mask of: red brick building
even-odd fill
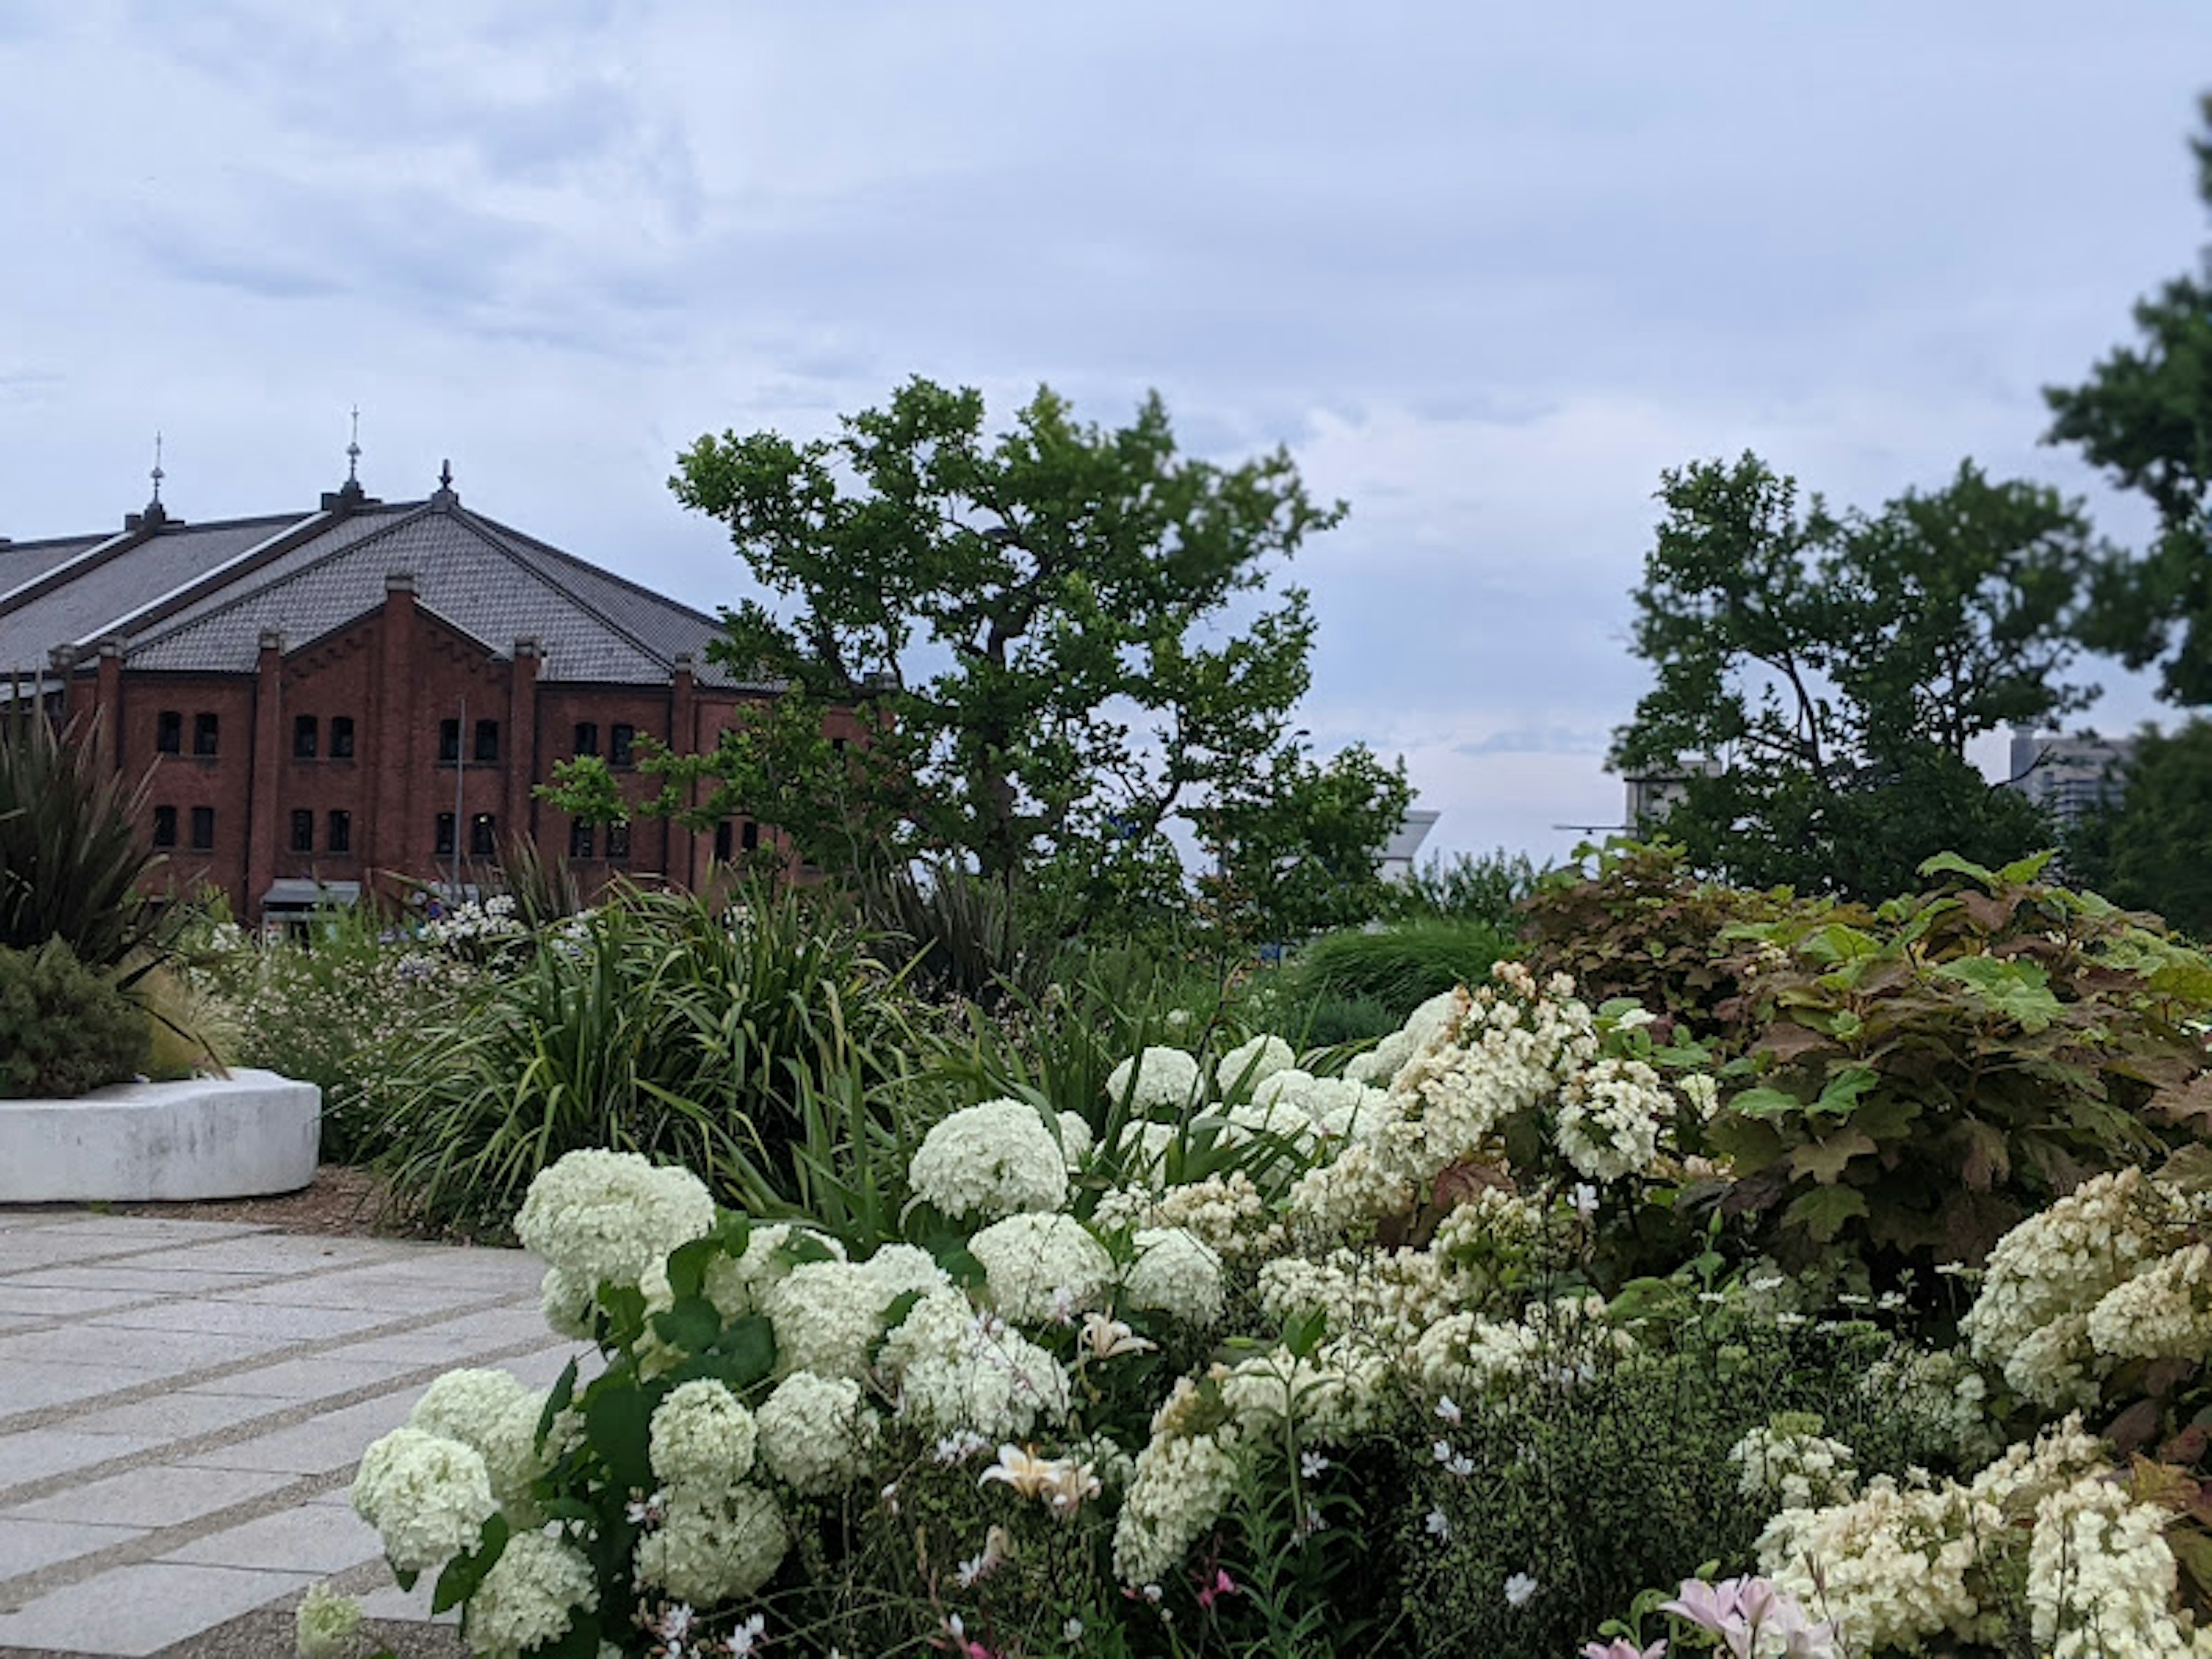
[[[153,769],[145,832],[180,887],[208,880],[226,890],[239,919],[249,921],[396,881],[470,879],[519,831],[569,862],[589,889],[619,873],[693,885],[720,859],[775,838],[742,817],[698,836],[654,818],[599,828],[574,823],[532,793],[561,760],[597,752],[623,775],[642,735],[687,751],[708,748],[775,690],[735,679],[705,655],[719,629],[713,619],[463,507],[447,473],[428,500],[387,504],[350,479],[313,512],[191,525],[154,501],[115,534],[0,543],[0,696],[37,696],[70,717],[94,715],[113,764],[131,775]]]

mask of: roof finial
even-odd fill
[[[349,459],[348,485],[357,484],[357,463],[362,452],[358,441],[359,409],[356,404],[351,410],[351,431],[349,443],[345,452]]]
[[[450,458],[441,460],[441,468],[439,478],[441,488],[450,492],[453,482]]]
[[[152,505],[158,507],[161,503],[161,487],[166,475],[161,464],[162,453],[162,434],[157,429],[155,443],[155,462],[150,475],[153,487]]]

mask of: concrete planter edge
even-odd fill
[[[0,1203],[178,1200],[253,1196],[296,1190],[312,1182],[317,1164],[320,1105],[319,1088],[264,1071],[239,1068],[228,1077],[113,1085],[72,1099],[0,1100]]]

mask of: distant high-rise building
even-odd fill
[[[2007,784],[2065,823],[2075,822],[2087,811],[2118,799],[2136,744],[2131,738],[2105,738],[2091,731],[2067,736],[2016,726],[2012,732]]]

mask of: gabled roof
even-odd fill
[[[537,638],[544,680],[642,684],[665,684],[678,653],[690,653],[702,684],[738,684],[705,654],[720,629],[716,620],[463,507],[449,489],[427,501],[361,506],[307,515],[153,527],[152,533],[0,548],[0,666],[43,667],[52,647],[67,642],[85,652],[107,638],[123,638],[127,668],[173,672],[252,672],[263,631],[282,630],[290,650],[307,645],[382,607],[390,574],[412,574],[419,605],[504,656],[518,637]],[[10,609],[10,589],[24,596]]]

